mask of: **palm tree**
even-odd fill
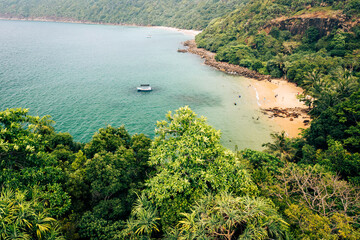
[[[46,239],[49,232],[53,236],[60,237],[56,239],[61,239],[58,229],[54,225],[55,219],[48,217],[48,213],[43,209],[43,205],[34,195],[32,199],[27,201],[25,197],[27,192],[14,191],[10,189],[3,189],[0,196],[0,227],[2,230],[0,237],[0,239]]]
[[[306,91],[310,91],[314,86],[318,84],[323,77],[323,75],[320,71],[319,69],[315,69],[311,72],[306,74],[305,77],[304,82],[303,80],[303,85],[306,90]]]
[[[282,133],[272,133],[271,136],[272,137],[274,141],[273,143],[269,142],[262,145],[262,146],[268,148],[264,151],[268,153],[269,153],[277,157],[281,160],[286,161],[291,161],[293,158],[296,152],[295,148],[293,146],[293,141],[285,136],[285,131],[280,132]]]
[[[285,67],[287,63],[286,63],[288,58],[287,55],[285,55],[281,53],[280,53],[276,55],[274,61],[275,59],[275,61],[279,66],[280,70],[285,74],[285,79],[286,77],[286,71],[287,69]]]
[[[272,206],[272,204],[269,200],[261,198],[243,197],[235,197],[230,194],[225,192],[215,196],[210,194],[202,198],[198,203],[194,205],[190,213],[183,213],[184,218],[179,223],[178,228],[170,233],[167,239],[174,239],[175,233],[178,239],[225,239],[229,240],[234,239],[267,239],[271,238],[280,239],[284,239],[287,231],[288,225]]]
[[[337,94],[339,101],[343,101],[344,99],[349,97],[351,94],[359,89],[359,83],[356,78],[352,75],[352,72],[346,69],[341,69],[336,72],[336,80],[334,83],[334,90]]]
[[[128,238],[130,235],[130,239],[139,239],[140,236],[146,238],[150,238],[153,232],[159,232],[159,222],[158,224],[159,219],[157,209],[153,207],[151,202],[146,198],[145,194],[141,194],[138,198],[133,208],[130,219],[128,220],[125,228],[122,232],[122,236]]]
[[[317,116],[323,111],[330,107],[332,107],[339,103],[343,101],[359,88],[359,83],[353,76],[350,71],[342,69],[335,69],[332,79],[331,77],[324,78],[323,74],[321,74],[319,70],[314,70],[306,75],[303,84],[305,89],[305,93],[301,100],[306,102],[310,109],[312,104],[313,106],[311,113],[313,116]]]

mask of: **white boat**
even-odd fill
[[[152,89],[150,85],[151,84],[141,84],[138,88],[137,86],[137,91],[152,91]]]

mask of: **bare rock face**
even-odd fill
[[[279,29],[282,30],[286,30],[290,31],[290,33],[294,35],[299,35],[297,34],[303,35],[309,27],[316,27],[319,31],[320,36],[325,36],[329,34],[332,30],[333,29],[338,27],[342,23],[338,20],[340,19],[328,18],[297,18],[293,19],[288,19],[283,21],[279,23]]]
[[[298,15],[287,18],[285,17],[281,17],[273,20],[263,28],[266,32],[270,32],[272,27],[277,27],[281,30],[288,30],[293,35],[303,35],[309,27],[316,27],[319,31],[320,37],[330,34],[333,29],[337,29],[339,28],[345,31],[349,31],[354,24],[355,23],[346,18],[346,16],[338,12],[329,13],[323,12],[317,12],[315,13]]]

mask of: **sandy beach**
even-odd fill
[[[269,120],[273,122],[286,132],[287,136],[296,138],[301,131],[301,128],[306,128],[309,126],[304,124],[304,121],[308,122],[310,119],[307,113],[307,107],[297,99],[297,95],[302,93],[303,89],[283,79],[273,79],[268,75],[262,75],[256,72],[238,65],[235,65],[224,62],[217,62],[215,59],[215,54],[206,50],[201,48],[197,48],[196,44],[194,40],[189,40],[183,44],[188,47],[186,51],[198,55],[204,59],[204,63],[219,70],[228,74],[244,76],[252,79],[252,84],[248,87],[253,89],[254,97],[256,97],[259,108],[268,116]]]
[[[171,27],[159,26],[152,26],[153,28],[162,29],[170,31],[173,31],[183,33],[183,34],[195,37],[197,34],[201,33],[201,31],[195,30],[191,30],[175,28]]]
[[[275,117],[268,113],[267,112],[270,121],[274,121],[278,125],[286,132],[289,137],[297,137],[301,130],[306,128],[310,125],[304,125],[304,120],[310,120],[310,117],[306,113],[307,108],[303,102],[298,101],[297,95],[302,93],[303,89],[283,79],[273,79],[269,81],[263,81],[253,80],[251,86],[254,91],[254,94],[257,99],[259,107],[264,110],[276,108],[281,109],[286,109],[287,112],[295,112],[299,114],[299,117],[283,116]]]
[[[0,15],[0,20],[7,20],[26,21],[30,21],[51,22],[55,22],[72,23],[89,24],[93,24],[121,26],[129,26],[146,27],[162,29],[170,31],[174,31],[182,33],[186,35],[192,36],[194,37],[202,31],[195,30],[193,30],[181,29],[172,27],[160,26],[143,25],[133,24],[126,24],[112,23],[96,22],[86,21],[82,21],[66,18],[46,18],[48,17],[40,18],[28,18],[8,17],[1,17]]]

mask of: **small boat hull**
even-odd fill
[[[140,92],[148,92],[153,90],[151,89],[145,89],[137,88],[137,91]]]
[[[138,88],[137,86],[137,91],[142,92],[147,92],[152,91],[152,89],[150,85],[148,84],[141,84]]]

